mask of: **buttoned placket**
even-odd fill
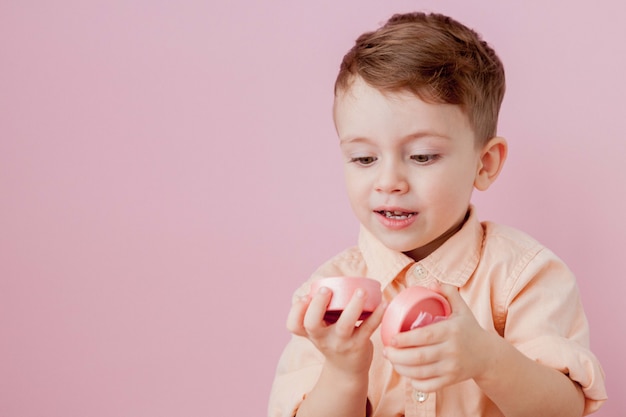
[[[414,389],[410,382],[407,379],[405,387],[405,417],[436,417],[436,393],[423,393]]]
[[[426,393],[416,390],[407,379],[405,389],[405,417],[424,417],[435,416],[436,408],[436,393]],[[417,285],[426,286],[434,280],[423,265],[419,263],[415,263],[407,272],[406,276],[407,286],[412,286]]]
[[[420,263],[416,263],[408,269],[406,276],[407,286],[419,285],[426,286],[435,279],[431,278],[426,268]]]

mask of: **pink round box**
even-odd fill
[[[414,286],[403,289],[390,303],[386,310],[381,323],[381,336],[384,346],[390,345],[392,338],[398,333],[410,330],[413,328],[425,326],[433,322],[449,316],[451,312],[450,306],[446,298],[434,291],[421,286]]]
[[[326,322],[333,323],[337,321],[341,313],[349,302],[356,290],[360,288],[365,291],[366,295],[363,311],[359,319],[362,320],[368,317],[376,308],[380,303],[382,299],[381,285],[377,280],[364,277],[348,277],[340,276],[323,278],[312,282],[311,287],[310,294],[313,295],[318,292],[321,287],[327,287],[333,293],[324,318]]]

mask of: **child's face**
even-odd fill
[[[383,93],[357,78],[347,91],[340,92],[335,100],[334,115],[342,153],[345,161],[345,174],[349,199],[359,221],[387,247],[407,254],[417,260],[422,259],[438,247],[461,226],[467,211],[480,163],[481,150],[475,144],[475,136],[467,117],[458,106],[426,103],[409,92]]]

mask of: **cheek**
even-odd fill
[[[345,173],[345,181],[346,191],[349,199],[352,204],[361,200],[367,195],[367,185],[364,180],[363,176],[359,176],[357,173],[347,170]]]
[[[474,179],[474,172],[466,166],[459,164],[450,164],[450,166],[446,167],[438,172],[432,172],[432,181],[427,182],[428,194],[434,199],[447,204],[452,204],[456,202],[462,202],[470,197],[473,189]]]

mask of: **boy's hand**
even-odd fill
[[[420,328],[400,333],[394,337],[391,347],[385,348],[385,355],[391,362],[398,373],[410,379],[415,389],[424,392],[433,392],[446,386],[482,375],[487,369],[491,357],[488,333],[480,327],[471,311],[454,286],[443,284],[438,289],[449,301],[453,313],[445,320]]]
[[[357,327],[358,319],[362,312],[366,295],[362,289],[357,290],[335,324],[329,324],[324,321],[324,315],[331,298],[332,294],[328,288],[322,287],[316,295],[305,297],[294,302],[288,316],[287,327],[294,334],[308,338],[326,358],[326,366],[330,366],[337,370],[352,374],[362,372],[367,373],[372,360],[373,348],[370,338],[372,334],[379,325],[382,319],[385,303],[381,303],[372,314]]]

